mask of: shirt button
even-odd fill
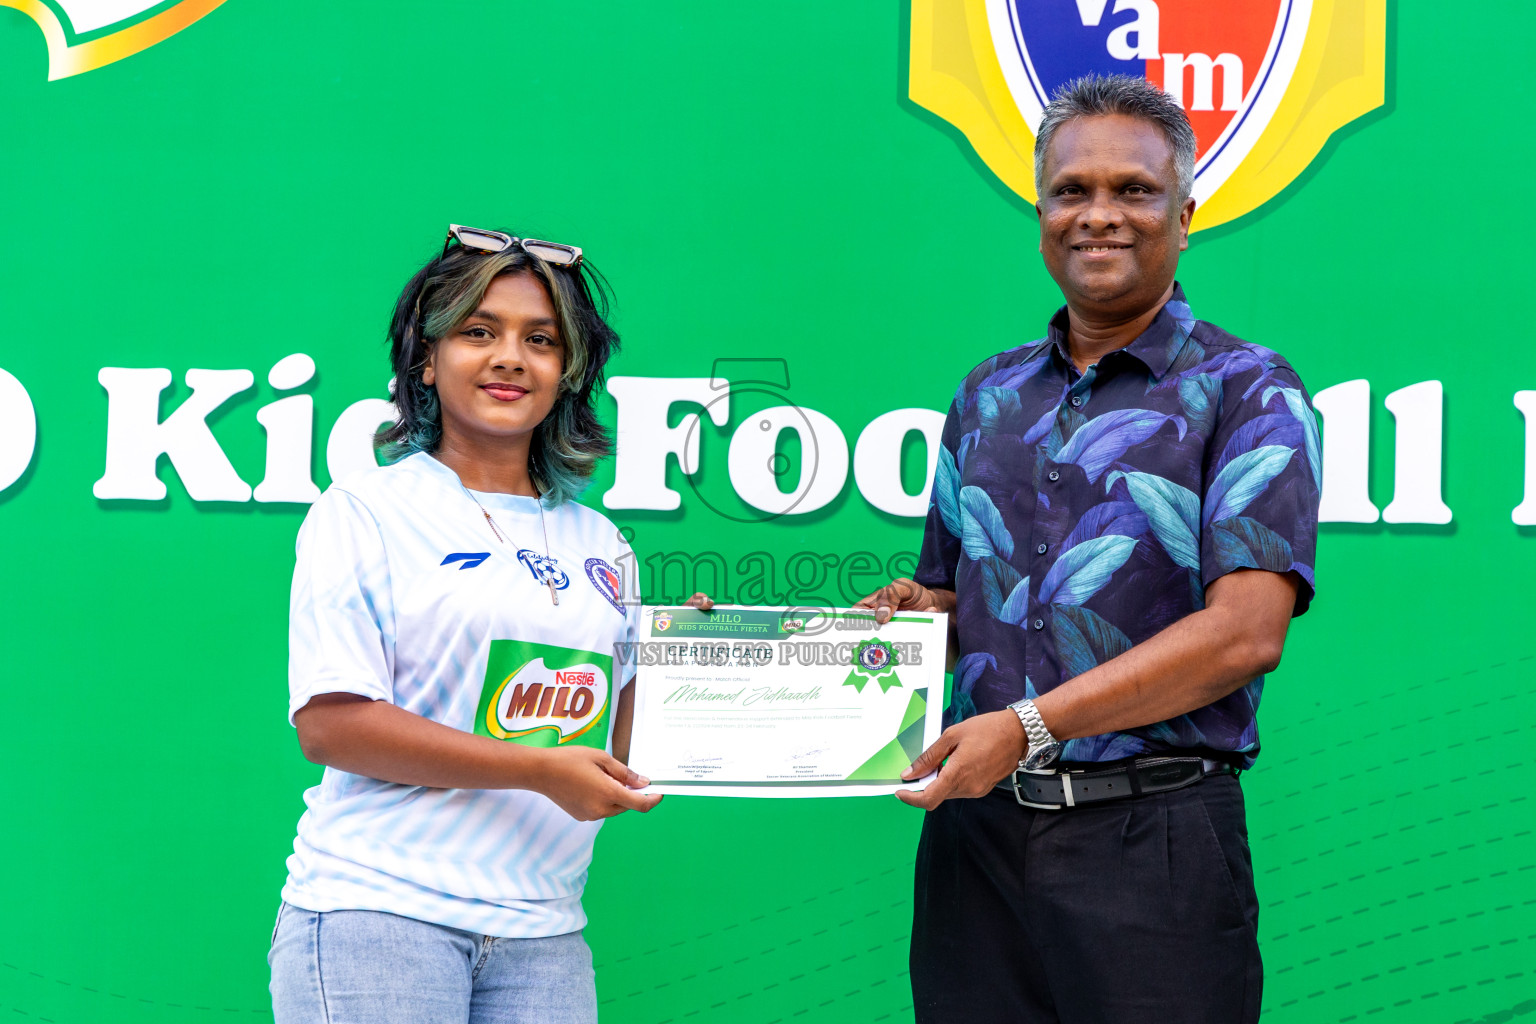
[[[1055,482],[1059,480],[1060,475],[1059,471],[1053,470],[1048,473],[1048,481]]]
[[[1083,399],[1079,396],[1075,396],[1071,398],[1070,403],[1074,408],[1078,408],[1082,405]]]
[[[1033,628],[1036,630],[1042,630],[1044,626],[1044,621],[1038,618],[1033,621]]]
[[[1044,555],[1048,549],[1048,545],[1042,542],[1037,548],[1037,554]]]

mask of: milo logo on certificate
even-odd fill
[[[606,746],[611,686],[612,657],[587,651],[509,640],[492,640],[485,680],[475,721],[474,733],[542,748],[573,743],[601,749]]]

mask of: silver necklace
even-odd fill
[[[542,500],[542,496],[536,492],[536,498],[545,548],[545,562],[534,569],[535,573],[548,587],[553,605],[558,605],[558,600],[556,580],[560,572],[557,561],[549,553],[549,544]],[[461,488],[481,512],[496,539],[505,546],[512,547],[511,543],[490,514],[461,480]]]

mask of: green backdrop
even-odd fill
[[[162,415],[184,400],[187,368],[252,369],[258,382],[208,421],[243,479],[262,478],[267,369],[291,352],[315,357],[316,482],[330,422],[351,402],[385,393],[383,330],[392,298],[452,222],[513,227],[582,245],[614,284],[624,349],[614,374],[707,377],[717,356],[784,358],[791,401],[826,413],[853,439],[875,415],[907,405],[944,409],[961,374],[988,354],[1039,335],[1060,297],[1038,262],[1034,213],[988,174],[955,130],[906,101],[907,14],[899,3],[671,4],[308,3],[232,0],[176,37],[115,65],[49,84],[41,35],[19,12],[0,9],[0,127],[9,186],[0,191],[0,366],[24,383],[36,408],[39,441],[28,471],[0,495],[0,707],[4,707],[7,840],[0,849],[0,1018],[68,1022],[269,1020],[264,957],[303,789],[318,779],[285,721],[287,584],[303,505],[193,502],[163,459],[164,501],[98,500],[108,403],[96,375],[103,366],[171,368]],[[1339,133],[1299,181],[1254,215],[1195,237],[1180,274],[1198,314],[1287,354],[1312,390],[1363,377],[1372,385],[1371,498],[1382,507],[1393,493],[1393,423],[1381,397],[1423,379],[1445,382],[1445,526],[1325,525],[1319,553],[1319,595],[1266,689],[1260,766],[1246,779],[1271,1021],[1504,1021],[1536,1011],[1536,787],[1530,532],[1509,517],[1521,497],[1524,433],[1512,394],[1536,382],[1523,314],[1531,267],[1518,176],[1536,154],[1521,103],[1535,12],[1512,0],[1468,7],[1405,2],[1389,15],[1387,106]],[[906,949],[918,813],[891,800],[741,801],[670,797],[654,814],[616,819],[602,831],[587,899],[603,1019],[611,1023],[909,1020]],[[852,484],[821,511],[744,527],[711,512],[672,466],[678,512],[611,511],[642,556],[713,549],[732,567],[747,552],[892,555],[917,548],[921,522],[875,511]],[[774,396],[741,394],[726,428],[704,428],[699,496],[741,510],[724,472],[728,432]],[[583,499],[601,506],[611,466]],[[920,446],[903,474],[922,482]]]

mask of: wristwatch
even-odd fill
[[[1061,744],[1052,735],[1043,721],[1032,699],[1026,698],[1013,703],[1008,706],[1018,717],[1026,733],[1028,744],[1026,755],[1019,763],[1019,770],[1032,771],[1046,767],[1055,761],[1060,754]]]

